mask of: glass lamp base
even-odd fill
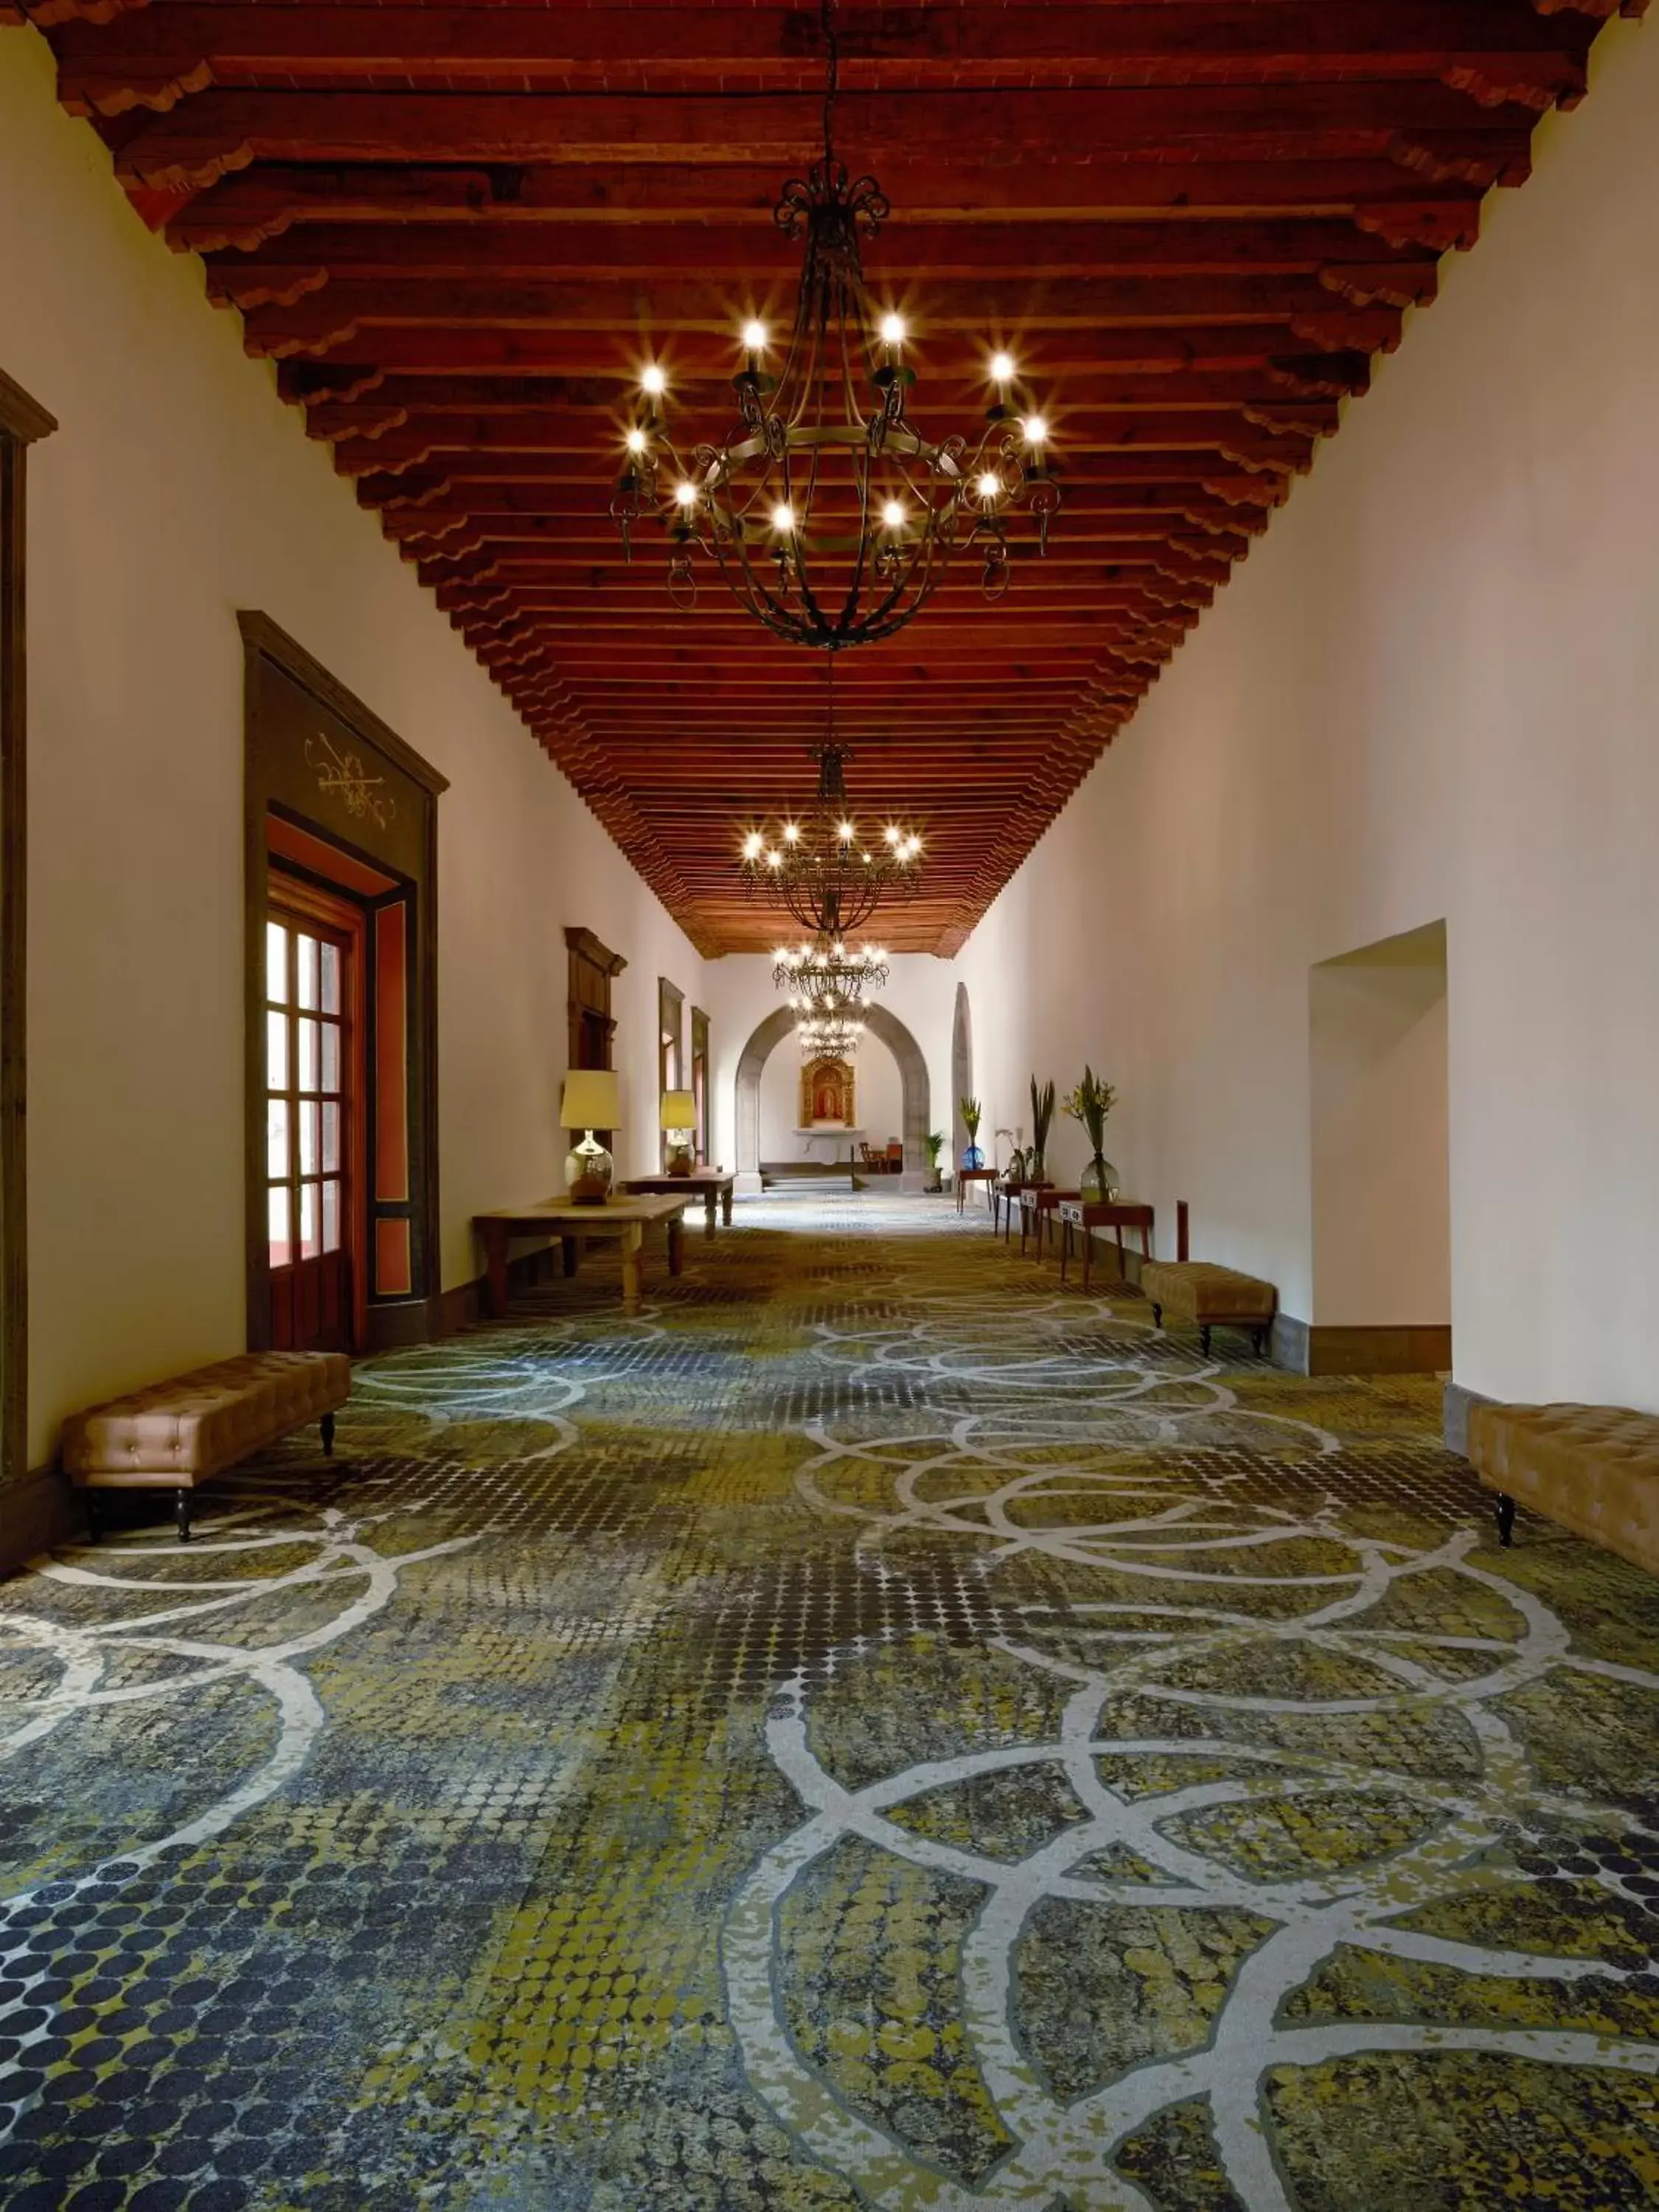
[[[583,1142],[570,1152],[565,1164],[568,1197],[574,1203],[603,1204],[610,1196],[614,1176],[614,1164],[611,1154],[593,1139],[590,1131]]]
[[[664,1172],[677,1176],[690,1176],[693,1170],[694,1160],[690,1136],[688,1133],[669,1132]]]

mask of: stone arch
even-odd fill
[[[929,1129],[931,1105],[928,1071],[921,1048],[908,1028],[878,1002],[864,1010],[867,1030],[891,1050],[901,1072],[904,1165],[901,1188],[921,1189],[927,1179],[927,1136]],[[760,1189],[759,1128],[761,1073],[775,1048],[794,1032],[794,1016],[787,1007],[781,1007],[758,1024],[742,1049],[736,1073],[736,1188],[751,1194]]]
[[[965,983],[958,981],[955,996],[951,1053],[951,1118],[954,1163],[959,1165],[969,1141],[961,1111],[961,1100],[974,1094],[974,1061],[970,1001]]]

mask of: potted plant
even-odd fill
[[[963,1169],[979,1169],[984,1166],[984,1156],[977,1143],[977,1135],[982,1115],[981,1103],[976,1097],[964,1097],[958,1101],[958,1109],[969,1139],[961,1164]]]
[[[1087,1063],[1082,1080],[1063,1103],[1065,1113],[1085,1126],[1092,1155],[1079,1180],[1079,1189],[1084,1199],[1109,1200],[1118,1195],[1117,1170],[1103,1158],[1104,1123],[1118,1097],[1114,1085],[1103,1078],[1097,1078]]]
[[[1029,1080],[1033,1118],[1033,1141],[1027,1161],[1027,1180],[1032,1183],[1041,1183],[1047,1179],[1046,1153],[1048,1139],[1055,1105],[1055,1088],[1052,1078],[1041,1086],[1033,1074]]]
[[[928,1176],[923,1189],[931,1192],[938,1192],[943,1188],[940,1164],[940,1157],[946,1142],[946,1136],[945,1132],[933,1132],[927,1134],[924,1140],[928,1152],[929,1160]]]

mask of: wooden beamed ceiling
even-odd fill
[[[205,264],[210,299],[241,314],[248,350],[275,361],[279,386],[553,757],[703,951],[763,949],[775,933],[736,877],[738,829],[806,795],[823,720],[823,659],[759,632],[708,575],[689,612],[668,602],[665,542],[647,523],[627,562],[607,509],[639,366],[666,365],[677,435],[714,435],[726,414],[741,318],[786,321],[798,259],[770,221],[780,184],[814,158],[823,59],[816,4],[325,3],[307,0],[0,0],[52,38],[64,104],[100,131],[140,213]],[[1121,726],[1401,334],[1407,311],[1433,301],[1439,256],[1474,244],[1485,192],[1523,182],[1538,116],[1583,96],[1589,48],[1610,0],[934,0],[901,7],[843,6],[839,149],[878,175],[894,212],[866,257],[872,293],[904,308],[915,332],[915,420],[935,437],[981,419],[988,349],[1006,344],[1051,423],[1064,504],[1046,561],[1022,542],[1006,598],[988,608],[966,562],[905,633],[840,658],[835,686],[856,806],[915,821],[927,839],[924,893],[878,927],[896,948],[953,951]]]

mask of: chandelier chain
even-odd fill
[[[836,21],[836,0],[822,0],[821,20],[827,52],[826,83],[823,107],[823,122],[826,171],[833,171],[835,159],[833,133],[835,113],[839,92],[840,59],[839,39]]]

